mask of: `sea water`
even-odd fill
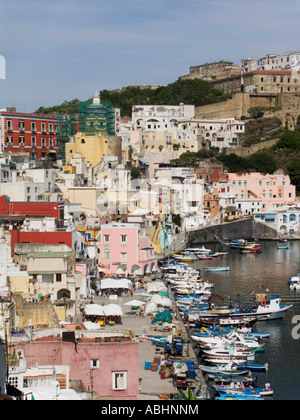
[[[274,389],[274,400],[300,400],[300,291],[291,291],[288,282],[289,276],[295,276],[300,270],[300,241],[288,241],[288,249],[277,250],[278,242],[268,241],[261,241],[262,250],[261,254],[241,254],[239,250],[231,249],[227,246],[218,244],[210,244],[206,246],[216,252],[229,252],[227,256],[220,257],[207,261],[199,261],[189,264],[193,267],[200,269],[203,279],[214,283],[214,292],[221,296],[225,300],[223,301],[216,297],[211,300],[217,306],[221,306],[230,302],[234,303],[238,300],[242,303],[254,304],[255,293],[263,293],[268,289],[271,295],[277,295],[282,298],[282,303],[288,303],[293,305],[282,320],[277,320],[261,322],[257,322],[254,328],[255,331],[266,332],[270,333],[270,337],[263,340],[265,344],[265,352],[257,354],[254,363],[264,364],[268,362],[269,368],[267,373],[253,373],[253,377],[257,375],[260,386],[264,386],[264,382],[269,382]],[[205,266],[230,266],[230,272],[205,272]]]

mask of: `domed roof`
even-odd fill
[[[96,91],[93,97],[93,105],[98,105],[102,104],[100,102],[100,96],[97,90]]]

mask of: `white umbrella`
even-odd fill
[[[123,314],[122,310],[120,306],[115,304],[110,304],[103,307],[105,316],[122,316]]]
[[[124,304],[127,306],[139,307],[145,305],[145,302],[138,300],[134,300],[130,301]]]
[[[119,288],[130,289],[131,285],[132,287],[132,283],[130,280],[124,279],[119,280],[113,279],[105,279],[101,281],[101,289],[115,289]]]
[[[104,308],[101,306],[97,304],[89,304],[88,306],[87,304],[84,310],[86,315],[97,316],[104,316]]]

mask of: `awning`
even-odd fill
[[[115,279],[105,279],[101,281],[101,289],[121,289],[119,288],[126,289],[130,289],[132,285],[132,283],[130,280],[124,279],[117,280]]]
[[[85,314],[85,315],[96,316],[104,316],[104,307],[100,305],[94,304],[90,304],[86,306],[84,310]]]

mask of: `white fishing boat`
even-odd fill
[[[186,252],[190,252],[196,254],[208,254],[212,252],[212,250],[210,249],[208,249],[203,246],[200,248],[189,248],[184,251]]]
[[[228,375],[238,375],[242,376],[246,375],[248,371],[246,370],[242,371],[237,369],[237,365],[230,361],[227,365],[223,366],[211,366],[199,365],[199,368],[202,372],[211,374],[212,375],[216,376],[221,375],[219,376]]]
[[[292,277],[290,281],[290,289],[295,291],[300,290],[300,277],[298,276],[294,277]]]
[[[282,319],[286,313],[293,305],[286,304],[282,304],[280,297],[276,296],[270,296],[266,294],[256,294],[256,306],[251,309],[247,311],[243,311],[243,309],[239,307],[230,309],[228,309],[229,313],[228,314],[231,318],[240,317],[255,317],[259,321]],[[202,318],[210,319],[213,321],[220,317],[221,315],[213,311],[207,310],[209,311],[199,313],[199,321],[200,323]]]

